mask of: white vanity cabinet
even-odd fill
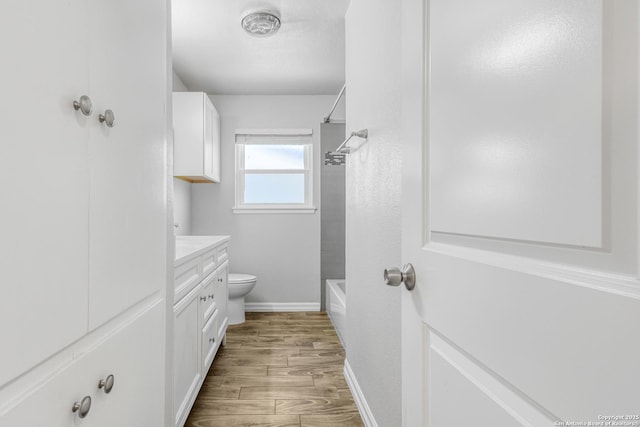
[[[220,116],[206,93],[200,92],[173,92],[174,154],[174,176],[190,182],[207,182],[220,183]]]
[[[174,386],[173,401],[176,426],[182,427],[186,420],[209,369],[220,346],[224,341],[228,324],[228,286],[228,236],[177,236],[176,241],[176,257],[174,279]]]
[[[6,64],[16,64],[3,70],[3,96],[0,100],[2,155],[0,159],[0,178],[3,183],[0,221],[4,226],[0,249],[0,267],[5,285],[0,304],[0,426],[109,425],[162,425],[164,400],[161,391],[164,383],[164,309],[167,263],[166,248],[167,230],[165,149],[168,95],[167,86],[167,31],[168,1],[139,0],[88,1],[8,0],[0,4],[0,44]],[[110,399],[104,399],[96,384],[102,373],[119,371]],[[74,401],[88,395],[94,401],[88,416],[81,420],[71,410]],[[144,363],[130,351],[145,357]]]

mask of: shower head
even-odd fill
[[[363,130],[356,131],[351,133],[351,136],[355,136],[364,139],[368,139],[368,129],[361,129]]]

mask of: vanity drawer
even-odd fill
[[[202,263],[202,267],[203,277],[205,277],[214,271],[217,265],[218,265],[217,260],[217,253],[215,248],[209,250],[202,255],[201,254]]]
[[[225,244],[217,248],[217,265],[220,265],[228,259],[228,244]]]
[[[212,363],[219,345],[218,340],[218,311],[216,310],[206,324],[202,331],[202,351],[203,373],[206,374]]]
[[[210,274],[203,282],[202,288],[201,290],[199,299],[200,303],[200,309],[202,324],[206,323],[216,308],[216,304],[215,295],[217,279],[217,274]]]
[[[174,303],[178,301],[199,283],[202,276],[202,264],[200,258],[196,258],[181,265],[175,268],[174,273]]]

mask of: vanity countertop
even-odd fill
[[[231,236],[220,235],[222,236],[176,236],[175,241],[175,258],[174,267],[176,267],[191,259],[200,255],[207,250],[229,240]]]

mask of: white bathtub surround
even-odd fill
[[[344,279],[328,279],[326,282],[326,310],[329,317],[345,350],[347,349],[347,326],[346,295],[346,283]]]

